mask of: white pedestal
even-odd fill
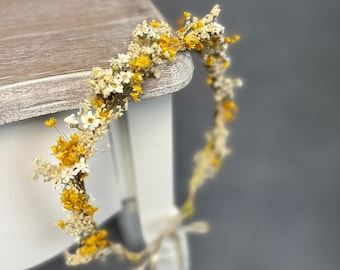
[[[51,158],[50,146],[54,144],[57,134],[55,130],[44,127],[44,121],[50,116],[44,116],[0,126],[0,162],[1,166],[0,175],[1,186],[0,193],[0,209],[1,213],[0,234],[1,238],[0,245],[1,258],[0,263],[0,269],[22,269],[31,267],[44,261],[64,250],[74,241],[68,236],[54,224],[64,216],[58,192],[48,183],[27,181],[35,167],[32,161],[35,157]],[[176,211],[173,198],[172,112],[171,101],[171,96],[167,95],[160,98],[143,101],[137,104],[130,103],[128,114],[128,119],[138,198],[143,233],[147,242],[151,241],[158,232],[159,228],[150,225],[159,217],[163,217]],[[114,178],[115,174],[110,151],[107,147],[108,140],[107,136],[97,145],[98,152],[90,162],[90,175],[87,180],[87,190],[95,199],[94,204],[100,208],[95,215],[96,220],[100,223],[114,214],[121,206],[117,184]],[[69,112],[55,114],[58,119],[60,128],[63,119]]]

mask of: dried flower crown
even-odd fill
[[[229,153],[226,143],[228,132],[225,124],[234,120],[237,108],[233,100],[233,87],[241,85],[241,80],[227,77],[225,72],[231,62],[226,52],[228,45],[237,42],[240,36],[224,37],[224,26],[217,23],[217,17],[220,11],[219,5],[215,5],[209,14],[201,19],[192,16],[187,12],[183,13],[185,24],[174,34],[166,23],[153,20],[149,22],[145,21],[136,27],[133,33],[134,38],[129,46],[126,54],[118,54],[117,58],[110,59],[110,69],[93,68],[89,82],[90,88],[89,94],[80,107],[77,115],[73,114],[64,119],[68,127],[77,131],[68,138],[60,132],[56,145],[51,147],[53,155],[59,160],[59,164],[52,164],[39,158],[35,159],[37,167],[34,172],[33,179],[41,177],[44,181],[52,183],[56,189],[61,190],[61,200],[63,208],[67,210],[66,219],[58,221],[59,227],[72,236],[79,242],[79,248],[72,254],[66,253],[66,262],[71,265],[86,263],[94,259],[113,253],[133,261],[139,261],[145,266],[154,261],[159,251],[161,242],[168,237],[172,236],[185,226],[183,222],[194,214],[194,203],[197,190],[210,178],[218,172],[223,158]],[[110,242],[106,237],[107,231],[98,229],[93,216],[98,208],[90,204],[90,196],[86,193],[85,180],[89,173],[88,160],[94,155],[96,142],[108,132],[108,124],[113,120],[121,117],[128,108],[128,102],[130,98],[138,102],[143,91],[142,86],[144,79],[151,76],[158,78],[162,75],[157,67],[164,61],[170,61],[174,59],[178,52],[191,51],[197,52],[207,69],[208,74],[207,83],[212,89],[215,106],[214,123],[212,129],[207,135],[207,141],[205,147],[195,155],[195,167],[189,183],[189,192],[186,201],[181,209],[175,222],[154,241],[139,253],[131,252],[120,244]],[[53,117],[44,123],[49,127],[55,127],[57,121]],[[203,224],[193,222],[192,227]]]

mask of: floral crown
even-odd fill
[[[186,226],[195,232],[208,229],[207,224],[200,222],[185,224],[186,220],[193,215],[195,209],[194,204],[197,191],[208,179],[213,177],[219,170],[223,159],[229,152],[226,143],[228,135],[226,124],[234,120],[237,111],[237,107],[233,100],[233,88],[242,84],[241,79],[233,79],[224,75],[230,64],[229,56],[225,53],[229,45],[239,41],[239,35],[224,37],[224,27],[216,22],[221,8],[216,4],[209,14],[200,19],[193,17],[188,12],[184,12],[184,25],[174,33],[166,23],[153,20],[137,25],[133,33],[133,40],[128,47],[127,53],[121,54],[110,60],[110,68],[106,69],[94,67],[90,75],[88,96],[82,103],[77,114],[72,114],[65,118],[66,126],[76,131],[68,138],[56,128],[56,118],[51,118],[44,123],[48,127],[55,127],[59,133],[56,144],[50,148],[54,156],[60,162],[56,165],[36,157],[35,162],[37,166],[33,174],[33,179],[41,178],[46,182],[52,183],[56,190],[60,190],[61,203],[67,214],[64,220],[59,220],[57,224],[68,234],[74,237],[79,246],[74,253],[66,253],[66,263],[72,265],[85,263],[97,258],[102,258],[112,253],[146,266],[154,262],[160,250],[161,243],[166,239],[174,235]],[[197,52],[208,71],[207,84],[211,87],[214,100],[214,121],[212,129],[207,133],[205,146],[195,156],[195,165],[192,176],[189,182],[189,190],[187,198],[176,219],[157,239],[140,252],[132,252],[119,243],[110,242],[107,237],[107,231],[99,229],[94,220],[94,214],[98,208],[89,203],[91,198],[86,190],[86,178],[89,174],[88,160],[96,153],[95,145],[108,131],[108,126],[111,121],[120,117],[128,110],[128,100],[139,101],[143,91],[143,81],[149,77],[159,78],[161,75],[158,66],[165,61],[172,61],[177,54],[186,51]]]

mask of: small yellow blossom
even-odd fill
[[[206,65],[209,67],[210,67],[214,66],[215,62],[214,56],[210,55],[209,55],[206,61]]]
[[[133,91],[139,95],[143,93],[143,90],[140,84],[135,84],[133,87]]]
[[[204,24],[201,20],[200,20],[196,22],[192,27],[193,30],[196,30],[202,27]]]
[[[98,209],[99,208],[89,205],[87,205],[85,211],[88,216],[93,216],[94,214]]]
[[[78,163],[82,155],[86,154],[85,153],[84,147],[82,147],[79,143],[79,138],[77,134],[72,134],[69,141],[65,141],[60,135],[57,140],[57,145],[51,147],[51,149],[55,157],[61,161],[59,166],[70,166],[76,164],[74,163]]]
[[[229,44],[233,44],[240,40],[240,36],[239,35],[235,35],[231,37],[226,37],[225,36],[224,41]]]
[[[191,15],[190,13],[185,11],[184,13],[183,11],[183,15],[185,19],[189,19]]]
[[[192,50],[195,49],[198,44],[201,44],[200,47],[200,51],[202,48],[201,48],[204,45],[200,43],[200,41],[196,36],[190,35],[186,35],[184,38],[184,42],[186,46],[186,47],[188,50]]]
[[[108,119],[109,115],[110,115],[110,111],[106,109],[100,111],[99,115],[101,119],[106,119],[104,120]]]
[[[230,61],[227,61],[227,60],[223,62],[223,68],[227,69],[230,65]]]
[[[237,106],[233,101],[229,100],[225,100],[224,102],[223,100],[223,105],[225,120],[226,122],[230,122],[234,120],[235,120],[235,115],[237,111]]]
[[[65,222],[63,220],[59,220],[57,223],[57,224],[60,228],[64,230],[66,226]]]
[[[154,20],[151,20],[150,23],[151,26],[155,28],[159,28],[161,25],[161,23]]]
[[[216,167],[214,168],[219,169],[221,166],[221,158],[217,157],[219,156],[214,155],[211,162],[213,167]]]
[[[167,35],[163,35],[159,38],[158,43],[161,48],[163,52],[163,54],[167,60],[171,61],[173,58],[177,53],[177,52],[180,48],[180,42],[178,38],[176,37],[170,37]]]
[[[141,84],[143,82],[143,78],[141,73],[137,72],[136,71],[132,77],[133,82],[136,84]]]
[[[130,95],[133,100],[133,101],[137,102],[140,101],[139,94],[135,92],[131,92]]]
[[[87,195],[80,193],[76,193],[74,190],[70,189],[69,190],[65,190],[61,195],[61,201],[63,205],[64,208],[70,211],[74,210],[75,211],[79,213],[82,212],[86,213],[89,216],[93,216],[94,212],[99,209],[89,204],[88,201]]]
[[[103,230],[101,230],[85,239],[81,241],[81,246],[78,250],[79,254],[83,256],[94,254],[96,253],[98,249],[104,248],[108,246],[109,244],[109,242],[105,239],[107,235],[107,231]]]
[[[96,109],[100,108],[105,104],[105,100],[102,98],[94,98],[92,101],[93,107]]]
[[[45,126],[50,127],[54,127],[56,125],[57,121],[54,117],[50,118],[49,120],[45,121]]]
[[[208,85],[211,85],[213,82],[213,78],[212,77],[208,77],[206,81]]]
[[[181,28],[177,30],[177,33],[183,33],[187,30],[187,26],[185,26],[181,27]],[[181,21],[179,19],[178,24],[181,25]]]
[[[151,62],[150,57],[147,55],[140,55],[139,57],[134,59],[130,60],[130,66],[133,68],[145,68],[150,66]]]

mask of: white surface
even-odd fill
[[[49,147],[54,144],[57,134],[54,129],[45,128],[43,122],[50,117],[46,116],[0,126],[0,162],[1,166],[0,175],[1,186],[0,193],[0,208],[1,214],[0,233],[1,237],[0,246],[1,257],[0,262],[0,269],[21,269],[30,267],[46,260],[68,247],[74,241],[54,225],[58,220],[64,217],[58,194],[49,183],[27,181],[34,168],[33,159],[39,156],[46,158],[51,157]],[[174,208],[173,193],[172,128],[171,95],[130,105],[128,117],[137,185],[137,191],[143,228],[147,241],[151,240],[157,229],[147,227],[148,215],[159,216],[172,212]],[[95,197],[94,205],[100,208],[95,215],[97,221],[102,222],[120,208],[120,202],[115,181],[111,155],[106,146],[108,142],[106,137],[98,146],[98,152],[90,162],[90,176],[87,180],[87,191]],[[62,129],[62,120],[69,112],[54,115],[59,119],[60,127]]]
[[[74,241],[55,225],[58,220],[64,217],[64,213],[61,207],[58,191],[54,190],[51,184],[40,181],[36,182],[28,180],[34,168],[32,160],[36,157],[41,156],[47,159],[52,158],[49,150],[58,135],[54,129],[44,128],[44,121],[50,116],[46,116],[0,126],[0,162],[1,166],[0,175],[1,186],[0,193],[0,210],[2,214],[0,229],[1,240],[0,245],[1,258],[0,263],[0,269],[22,269],[36,264],[45,260],[58,253]],[[87,181],[89,191],[96,199],[94,204],[101,207],[96,214],[96,220],[102,221],[119,208],[118,198],[115,194],[115,186],[113,180],[113,172],[109,153],[101,153],[100,149],[106,149],[106,139],[98,145],[99,152],[91,161],[90,168],[93,168],[91,175]],[[62,125],[62,119],[69,113],[65,112],[55,115]]]

